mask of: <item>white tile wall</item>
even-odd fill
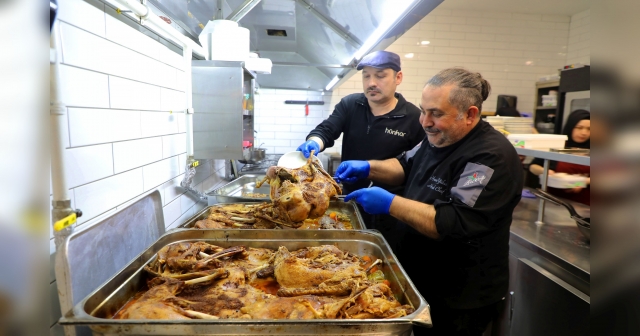
[[[119,173],[157,161],[162,159],[162,137],[155,137],[149,138],[122,142],[113,143],[113,150],[114,172]]]
[[[157,111],[161,110],[161,88],[157,86],[113,76],[109,76],[110,100],[111,108],[142,110],[152,110]]]
[[[82,0],[61,0],[58,29],[61,39],[61,78],[62,100],[68,107],[68,137],[67,162],[69,186],[74,204],[85,213],[79,220],[80,225],[117,208],[126,206],[130,201],[151,190],[159,188],[163,197],[163,204],[168,207],[168,225],[184,214],[191,214],[195,206],[186,203],[184,210],[180,205],[183,192],[178,186],[184,174],[185,151],[184,116],[182,112],[185,103],[184,86],[183,57],[148,36],[104,13],[104,5],[96,1],[97,7]],[[212,169],[213,161],[207,163],[198,169],[195,186],[200,188],[213,186],[223,182],[220,178],[222,166]]]
[[[175,156],[152,164],[147,165],[143,167],[144,185],[144,190],[147,191],[155,188],[179,175],[179,165],[178,158],[179,157]]]
[[[140,111],[96,109],[76,108],[69,108],[68,110],[70,141],[72,147],[133,139],[142,137]]]
[[[323,95],[319,92],[298,90],[260,89],[256,96],[255,111],[257,132],[255,143],[259,145],[264,143],[263,148],[267,149],[267,153],[275,153],[280,154],[295,150],[300,144],[304,142],[307,134],[328,116],[333,107],[330,94]],[[305,105],[290,105],[284,104],[284,100],[308,100],[315,101],[324,101],[325,105],[310,105],[309,115],[305,116]]]
[[[566,64],[576,64],[574,63],[590,64],[590,39],[591,35],[590,22],[590,9],[576,14],[571,17],[567,57]]]
[[[144,137],[165,135],[178,133],[179,131],[178,119],[184,118],[183,113],[155,112],[147,112],[143,111],[141,114],[141,132]]]
[[[176,226],[207,205],[184,195],[184,191],[178,187],[184,175],[186,144],[183,109],[185,104],[184,87],[183,57],[135,29],[104,13],[104,4],[92,0],[98,7],[81,0],[59,0],[59,22],[58,27],[61,43],[61,100],[68,106],[67,151],[67,172],[72,205],[84,211],[78,222],[78,231],[90,221],[95,221],[127,206],[147,192],[157,188],[161,192],[166,227]],[[221,178],[224,171],[222,161],[204,161],[197,171],[194,187],[200,191],[225,183]],[[51,328],[51,334],[61,334],[60,326],[56,324]],[[57,292],[52,290],[52,305],[58,305]],[[55,245],[50,232],[50,254],[55,253]],[[56,286],[55,276],[51,275],[52,288]],[[53,307],[52,312],[59,314]]]
[[[183,133],[180,134],[170,135],[162,137],[163,147],[163,158],[167,158],[173,156],[187,152],[186,151],[186,135]]]
[[[67,179],[68,186],[72,188],[110,176],[114,174],[113,164],[112,144],[102,144],[104,145],[89,146],[66,149],[66,157]]]
[[[61,101],[67,106],[76,106],[105,108],[109,108],[109,87],[108,76],[103,74],[84,70],[70,66],[60,65],[60,76],[61,82],[65,84],[60,86]]]
[[[99,36],[105,36],[105,24],[104,5],[100,3],[100,8],[98,8],[81,0],[70,0],[62,1],[58,11],[58,20],[60,20],[76,26]]]
[[[143,179],[142,170],[140,168],[116,175],[88,184],[73,189],[77,207],[83,211],[83,216],[79,218],[78,222],[83,223],[104,212],[116,207],[118,205],[127,201],[143,192]]]

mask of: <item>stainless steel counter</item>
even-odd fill
[[[540,225],[535,224],[538,212],[538,199],[523,198],[514,211],[511,229],[511,241],[510,248],[515,255],[526,257],[547,269],[557,276],[579,288],[585,293],[589,294],[590,272],[590,246],[587,240],[579,231],[575,222],[571,219],[568,211],[563,207],[548,203],[544,218],[544,224]],[[590,208],[577,203],[572,203],[580,215],[590,216]]]

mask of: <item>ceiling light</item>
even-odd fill
[[[359,60],[373,48],[378,42],[383,35],[385,33],[397,22],[400,17],[410,6],[414,4],[415,0],[402,0],[400,1],[394,1],[392,5],[389,6],[388,10],[383,11],[386,13],[385,18],[386,20],[382,21],[373,33],[353,56],[352,59]]]
[[[528,66],[533,65],[533,61],[526,61],[525,64],[526,65]]]
[[[407,58],[412,58],[414,57],[414,53],[410,53],[403,55]]]
[[[430,43],[430,41],[421,41],[420,44],[423,45],[429,45]]]
[[[339,80],[338,76],[335,76],[329,83],[325,88],[326,91],[328,91],[332,89],[333,87]]]

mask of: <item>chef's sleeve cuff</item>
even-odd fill
[[[451,203],[445,201],[437,200],[433,203],[436,211],[435,220],[435,224],[440,240],[447,236],[450,236],[452,233],[457,221],[457,216],[454,207]]]

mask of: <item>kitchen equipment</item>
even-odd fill
[[[244,149],[243,150],[243,160],[237,160],[240,162],[246,164],[255,164],[259,163],[266,158],[266,150],[264,149],[256,149],[249,147]]]
[[[363,219],[355,203],[351,202],[346,203],[342,201],[331,201],[326,213],[329,213],[334,211],[346,215],[349,219],[353,230],[362,230],[366,229]],[[211,205],[202,210],[198,213],[179,226],[179,228],[187,229],[193,227],[197,221],[207,218],[211,209],[215,204],[211,204]],[[255,200],[250,201],[238,202],[221,202],[216,204],[238,203],[245,203],[249,204],[258,202]],[[292,230],[295,231],[308,231],[306,230]],[[318,230],[309,230],[312,231],[320,231]],[[256,231],[255,229],[250,231]],[[282,231],[281,229],[276,231]]]
[[[444,0],[386,1],[285,0],[273,1],[242,1],[238,0],[218,1],[189,1],[149,0],[148,5],[169,18],[179,26],[180,32],[195,42],[214,17],[238,22],[238,26],[250,30],[249,47],[245,46],[246,56],[245,67],[250,68],[252,62],[260,59],[249,58],[249,51],[259,51],[260,56],[272,60],[271,74],[255,78],[261,88],[314,91],[330,90],[341,79],[347,79],[357,72],[354,65],[366,54],[375,50],[384,50],[440,4]],[[215,44],[212,53],[228,53],[224,48],[215,48],[222,44]],[[231,35],[227,37],[232,48],[236,44]],[[209,49],[207,45],[202,44],[204,49]]]
[[[299,168],[306,164],[308,159],[304,157],[301,151],[292,151],[294,152],[289,152],[282,155],[278,161],[278,166],[288,168],[290,169]],[[314,154],[313,160],[317,161],[320,165],[320,166],[324,168],[322,163]]]
[[[98,335],[260,335],[266,334],[285,335],[411,335],[412,325],[432,326],[429,306],[410,280],[381,234],[375,231],[297,230],[174,230],[162,236],[121,271],[81,301],[60,320],[60,324],[67,326],[88,326]],[[381,268],[401,303],[411,304],[417,311],[407,316],[389,319],[367,319],[355,320],[333,319],[299,320],[250,320],[246,319],[190,320],[116,320],[108,318],[116,312],[133,296],[145,286],[144,266],[154,260],[156,253],[163,247],[175,241],[202,241],[225,247],[240,245],[276,249],[280,246],[284,246],[291,250],[299,249],[304,247],[334,244],[339,248],[357,255],[368,255],[383,260]]]
[[[86,296],[94,291],[119,272],[124,276],[128,275],[120,270],[133,261],[145,249],[165,233],[165,225],[160,191],[156,189],[129,205],[105,217],[93,220],[81,226],[64,241],[57,249],[55,257],[55,277],[57,281],[57,292],[60,298],[60,305],[63,311],[70,310]]]
[[[249,174],[247,175],[243,175],[219,188],[215,189],[207,194],[209,198],[209,205],[212,205],[220,203],[228,203],[252,201],[262,201],[266,202],[270,201],[270,188],[269,184],[263,184],[260,188],[256,188],[256,183],[264,178],[264,175],[257,175]],[[245,195],[254,195],[256,194],[264,194],[264,197],[249,197]]]
[[[575,209],[570,203],[563,201],[547,192],[540,189],[537,189],[532,191],[535,195],[541,198],[557,205],[564,206],[570,212],[571,218],[575,220],[579,230],[589,241],[590,239],[590,218],[586,218],[581,216],[577,213]]]
[[[244,62],[222,61],[209,61],[193,60],[192,65],[192,84],[193,92],[192,97],[194,113],[193,118],[193,137],[194,157],[201,159],[231,159],[252,161],[251,151],[254,140],[254,106],[255,74],[244,68]]]

